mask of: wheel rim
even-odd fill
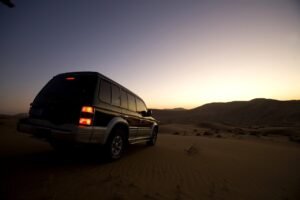
[[[117,157],[121,154],[123,146],[123,140],[121,136],[118,135],[114,137],[112,141],[111,148],[111,152],[113,157]]]

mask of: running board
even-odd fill
[[[128,143],[129,141],[129,144],[133,144],[146,142],[150,141],[151,138],[139,138],[135,139],[129,139]]]

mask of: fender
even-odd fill
[[[121,117],[114,117],[109,123],[107,126],[107,127],[104,138],[104,142],[105,144],[114,127],[118,124],[122,124],[126,126],[128,128],[129,126],[127,121]]]
[[[158,124],[157,122],[154,122],[151,128],[151,136],[155,128],[157,128],[157,132],[158,131],[158,127],[159,129]]]

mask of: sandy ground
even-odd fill
[[[0,199],[117,199],[172,199],[176,200],[193,199],[262,199],[285,200],[300,199],[300,145],[295,143],[273,143],[256,140],[187,136],[160,134],[157,145],[152,148],[142,144],[130,146],[121,160],[112,163],[102,160],[98,154],[87,151],[80,154],[60,154],[55,152],[47,143],[33,139],[15,131],[14,123],[1,122],[0,129],[1,183]]]

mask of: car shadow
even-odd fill
[[[114,161],[108,160],[104,152],[103,148],[95,147],[86,147],[84,148],[73,148],[68,151],[57,151],[53,149],[49,149],[33,153],[15,155],[1,158],[3,164],[2,167],[5,167],[11,170],[11,169],[28,166],[41,168],[42,167],[47,168],[65,166],[90,166],[105,165],[109,163],[119,162],[119,160]],[[141,153],[149,148],[146,144],[135,144],[133,145],[128,145],[121,159],[126,159],[135,155]]]

